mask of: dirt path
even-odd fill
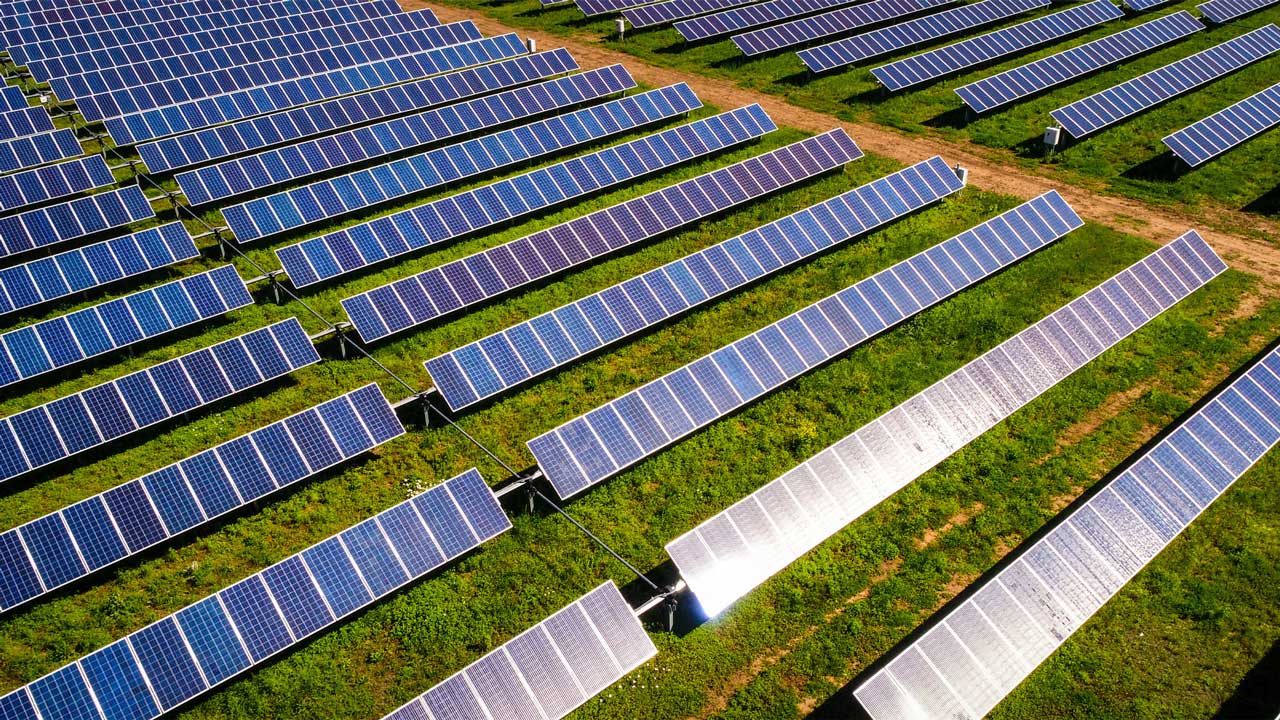
[[[938,154],[952,164],[960,164],[970,169],[970,182],[980,189],[1029,199],[1055,187],[1085,219],[1158,241],[1169,241],[1195,227],[1233,267],[1263,277],[1280,287],[1280,250],[1264,241],[1204,228],[1202,216],[1174,213],[1165,208],[1155,210],[1136,201],[1104,195],[1019,171],[964,145],[933,138],[908,136],[871,124],[845,122],[828,115],[795,106],[778,97],[745,89],[731,82],[649,64],[633,56],[594,43],[523,29],[516,29],[478,13],[419,0],[401,0],[408,9],[432,8],[443,22],[472,19],[486,36],[513,32],[536,39],[540,49],[567,48],[585,69],[623,62],[637,81],[656,87],[686,81],[705,102],[727,108],[758,102],[779,124],[817,133],[839,126],[845,128],[864,150],[910,164]],[[1260,227],[1280,237],[1280,224],[1251,215],[1226,210],[1219,212],[1225,224]]]

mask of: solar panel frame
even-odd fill
[[[977,583],[978,590],[959,604],[935,616],[934,624],[852,692],[872,717],[897,717],[905,707],[963,707],[975,717],[987,713],[1073,634],[1275,445],[1280,432],[1280,351],[1273,350],[1216,393],[1195,413],[1177,423],[1158,444],[1135,457],[1123,471],[1108,480],[1084,502],[1052,521],[1052,528],[1016,549],[1006,565]],[[969,655],[987,682],[981,690],[954,677],[955,666],[938,660],[953,647]],[[1055,612],[1058,621],[1048,627],[1039,619],[1068,598],[1086,599],[1085,617],[1076,618],[1076,601],[1068,612]],[[1017,615],[1020,632],[998,608],[1013,601],[1029,611]],[[1048,572],[1055,560],[1067,569],[1066,582],[1048,582]],[[914,652],[928,665],[930,671],[919,676],[908,667]],[[1171,509],[1189,503],[1195,513],[1190,519]],[[981,636],[1004,638],[983,647]],[[936,712],[923,717],[945,717]]]
[[[11,215],[0,217],[0,258],[7,257],[81,238],[106,230],[121,227],[137,221],[156,217],[153,209],[138,185],[129,185],[122,188],[103,192]]]
[[[114,184],[115,180],[102,155],[95,155],[0,176],[0,212],[8,212],[30,206],[78,194],[85,191]]]
[[[80,156],[85,154],[73,130],[64,128],[44,133],[0,141],[0,173],[17,171]]]
[[[1161,139],[1163,143],[1180,159],[1193,168],[1201,165],[1256,137],[1280,124],[1280,84],[1276,84]]]
[[[944,6],[953,4],[958,0],[874,0],[774,26],[735,35],[730,38],[740,51],[747,56],[761,55],[826,37],[843,34],[867,27],[880,24],[888,20],[902,18],[926,12]]]
[[[271,325],[4,418],[0,418],[0,483],[124,436],[285,375],[301,367],[319,362],[319,356],[295,317]],[[255,378],[224,370],[220,355],[248,355],[259,369]],[[66,411],[62,421],[54,421],[53,410]],[[271,357],[261,354],[271,350]]]
[[[980,114],[1009,104],[1124,60],[1177,41],[1202,30],[1206,27],[1187,12],[1181,10],[1055,54],[959,87],[955,91],[970,110]],[[1041,68],[1054,68],[1052,73]]]
[[[151,173],[173,171],[240,154],[341,130],[419,110],[423,110],[544,79],[580,69],[567,50],[561,48],[457,71],[404,84],[385,87],[364,93],[217,126],[138,145],[136,149]]]
[[[83,699],[84,709],[105,701],[105,716],[151,720],[262,663],[407,584],[430,573],[510,528],[509,521],[478,471],[471,469],[267,568],[0,698],[13,720],[40,720]],[[164,693],[129,694],[128,698],[112,691],[125,673],[130,687],[164,688]],[[105,665],[115,668],[115,677],[99,671]],[[385,582],[380,572],[394,572]]]
[[[706,613],[714,615],[861,515],[1064,379],[1227,269],[1199,235],[1190,233],[1157,250],[1130,267],[968,363],[869,424],[812,457],[665,547]],[[751,540],[707,534],[704,529],[731,522],[735,514],[757,511],[777,522],[779,542],[768,544],[753,530]],[[804,507],[790,499],[792,484],[798,489],[811,488],[820,502]],[[1018,363],[1027,362],[1027,375]]]
[[[376,384],[372,383],[245,434],[5,532],[0,545],[29,548],[24,556],[4,558],[5,571],[0,572],[0,611],[7,611],[176,538],[206,523],[240,510],[286,487],[293,486],[403,435],[405,430]],[[35,558],[58,554],[78,557],[77,576],[48,579]],[[34,527],[63,524],[66,531],[52,535],[51,548],[39,548],[40,538],[27,537]],[[145,498],[129,513],[119,512],[123,497]],[[37,585],[9,579],[36,577]],[[159,528],[163,536],[158,537],[143,528]],[[314,441],[299,436],[305,433],[316,433]]]
[[[1210,0],[1195,7],[1205,17],[1215,24],[1223,24],[1252,13],[1274,5],[1280,0]]]
[[[277,250],[277,257],[295,287],[315,284],[409,252],[453,239],[539,209],[577,199],[605,188],[763,136],[777,127],[757,104],[688,123],[460,194]],[[462,198],[483,207],[479,198],[486,198],[502,220],[485,219],[476,227],[469,224],[448,228],[437,208],[444,208],[451,217]],[[654,165],[628,165],[620,153],[645,153]],[[378,244],[364,242],[354,254],[347,249],[357,247],[352,238],[365,238],[367,232]],[[513,212],[506,206],[519,200]],[[401,226],[413,232],[402,233]]]
[[[1052,111],[1051,116],[1075,138],[1082,138],[1178,96],[1191,91],[1280,52],[1280,27],[1271,23],[1251,31]]]

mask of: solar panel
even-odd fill
[[[1027,203],[931,249],[876,274],[527,442],[542,472],[562,499],[574,496],[823,363],[1026,256],[1083,224],[1056,192]],[[860,191],[861,211],[884,223],[911,210],[911,203],[900,195],[916,191],[904,176],[895,183],[876,182]],[[957,192],[961,183],[938,157],[913,181],[933,196]]]
[[[111,91],[119,98],[137,98],[138,94],[161,89],[167,90],[212,84],[218,93],[231,90],[229,75],[238,76],[243,82],[256,81],[236,88],[256,86],[272,69],[297,67],[307,74],[352,64],[355,57],[365,61],[378,58],[368,56],[369,42],[402,36],[412,42],[414,50],[422,49],[420,41],[427,40],[427,47],[480,38],[480,34],[471,21],[436,26],[434,14],[416,11],[383,16],[330,28],[303,31],[283,37],[228,44],[215,48],[176,53],[104,69],[53,77],[48,81],[55,95],[62,100],[85,98]],[[178,99],[175,92],[166,92],[165,105]],[[443,34],[450,42],[442,42],[435,34]],[[181,78],[191,78],[183,83],[173,82]]]
[[[1169,99],[1185,93],[1280,51],[1280,28],[1273,24],[1260,28],[1055,110],[1050,113],[1073,137],[1080,138],[1141,112]]]
[[[1144,454],[1037,541],[1019,548],[1007,566],[977,586],[978,592],[940,617],[931,629],[895,655],[889,663],[853,691],[855,696],[873,718],[984,716],[1095,613],[1202,512],[1276,444],[1280,429],[1280,351],[1272,351]]]
[[[257,88],[109,118],[104,123],[111,137],[120,145],[127,145],[270,113],[412,80],[416,80],[464,67],[524,55],[527,51],[516,33],[510,33],[459,45],[435,49],[422,53],[329,72],[312,77],[275,83]]]
[[[556,164],[277,250],[277,256],[294,286],[303,287],[479,230],[553,205],[599,192],[603,189],[759,137],[776,129],[770,117],[756,104],[669,129]]]
[[[115,183],[114,179],[102,156],[95,155],[89,157],[46,166],[7,175],[0,176],[0,211],[6,212],[31,205],[72,195]]]
[[[950,74],[1052,42],[1084,30],[1124,16],[1123,12],[1109,0],[1094,0],[1089,2],[982,35],[965,39],[953,44],[872,69],[870,73],[889,90],[896,91],[934,80]]]
[[[672,118],[701,105],[687,85],[676,85],[503,131],[298,188],[222,209],[228,224],[240,243],[288,230],[479,175],[637,128],[644,124]],[[475,219],[487,218],[481,210]]]
[[[297,320],[292,318],[5,418],[0,419],[0,481],[7,480],[232,395],[246,389],[286,375],[296,369],[320,361],[313,345]],[[3,372],[10,375],[17,372],[6,355]]]
[[[908,400],[667,545],[669,554],[707,613],[714,615],[875,505],[937,464],[1226,269],[1200,237],[1192,233],[1164,247]]]
[[[956,93],[973,112],[983,113],[1075,79],[1091,72],[1116,65],[1122,60],[1134,57],[1157,47],[1169,44],[1204,29],[1204,25],[1184,10],[1173,13],[1084,44],[957,88]]]
[[[1175,155],[1192,167],[1196,167],[1224,153],[1242,143],[1280,124],[1280,83],[1176,132],[1164,138],[1162,142],[1172,150]]]
[[[840,6],[852,4],[859,0],[770,0],[739,8],[730,9],[704,16],[687,19],[675,23],[674,27],[685,40],[692,42],[743,30],[748,28],[762,26]]]
[[[365,41],[224,69],[118,89],[96,88],[97,94],[75,97],[77,111],[89,122],[195,101],[290,80],[309,78],[318,83],[335,82],[339,77],[360,72],[377,61],[417,60],[434,66],[440,72],[478,63],[465,61],[450,51],[457,45],[485,48],[481,52],[484,59],[501,45],[500,39],[483,39],[472,20],[385,36],[374,41]]]
[[[83,151],[73,130],[61,129],[54,131],[0,142],[0,172],[10,172],[83,155]]]
[[[853,64],[869,58],[960,34],[968,30],[1052,5],[1052,0],[981,0],[972,4],[966,5],[812,48],[800,50],[797,54],[809,70],[818,73]]]
[[[749,4],[753,0],[666,0],[666,1],[625,10],[621,13],[633,27],[641,28],[670,23],[676,20]]]
[[[4,553],[0,573],[0,610],[8,610],[161,543],[217,517],[233,512],[282,488],[293,485],[404,434],[403,427],[376,384],[370,384],[40,518],[0,535],[0,547],[28,549],[21,556]],[[70,562],[50,562],[62,557]]]
[[[352,527],[0,698],[0,704],[12,720],[35,720],[55,717],[98,718],[97,706],[107,718],[153,719],[281,652],[466,553],[511,527],[494,496],[473,469]],[[6,547],[4,553],[21,552],[19,548]]]
[[[252,304],[253,300],[233,266],[225,265],[215,269],[95,305],[61,316],[0,334],[0,344],[6,356],[0,359],[0,387],[20,382],[45,373],[69,367],[79,363]]]
[[[1212,22],[1216,24],[1221,24],[1276,4],[1278,0],[1211,0],[1196,6],[1197,10]]]
[[[417,110],[425,109],[577,70],[579,65],[565,49],[556,49],[424,79],[406,84],[392,86],[260,117],[255,117],[137,146],[138,153],[151,173],[166,172],[309,137],[333,132]]]
[[[55,129],[49,114],[42,107],[30,107],[23,109],[0,112],[0,140],[4,140],[33,135],[37,133],[50,132]]]
[[[198,205],[368,161],[623,92],[637,84],[620,64],[579,74],[431,110],[241,158],[175,175],[190,204]],[[460,146],[475,149],[488,161],[477,140]],[[548,125],[546,121],[525,126],[529,132]],[[418,157],[439,156],[444,149]],[[398,166],[403,166],[411,160],[397,160]],[[422,184],[408,191],[422,190]],[[333,185],[337,179],[322,181]]]
[[[841,131],[831,131],[629,200],[413,276],[342,300],[343,307],[364,340],[378,339],[478,303],[651,238],[831,170],[860,156],[860,150]],[[451,402],[468,403],[452,392]]]
[[[953,3],[957,0],[873,0],[869,2],[733,36],[732,40],[741,52],[748,56],[760,55],[827,37],[848,33],[862,28],[913,15]]]
[[[1124,0],[1125,6],[1135,11],[1145,11],[1163,5],[1167,4],[1173,0]]]
[[[655,646],[613,582],[608,581],[387,716],[383,720],[421,720],[433,718],[539,718],[559,720],[656,655]]]
[[[6,85],[0,88],[0,112],[24,109],[31,107],[21,87]]]
[[[124,278],[136,276],[154,269],[197,257],[200,252],[180,221],[168,224],[10,267],[0,269],[0,314],[10,313],[108,284]]]
[[[155,217],[154,210],[137,185],[131,185],[119,189],[104,192],[0,218],[0,257],[6,257],[31,250],[83,237],[108,229],[120,227],[135,221]]]
[[[575,4],[581,12],[588,17],[615,12],[627,8],[642,6],[653,2],[653,0],[575,0]]]

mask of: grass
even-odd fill
[[[1044,172],[1064,180],[1161,205],[1222,206],[1272,216],[1280,215],[1280,166],[1272,160],[1280,150],[1280,133],[1269,133],[1192,172],[1180,170],[1160,140],[1164,136],[1275,83],[1280,57],[1271,57],[1065,148],[1049,165],[1042,164],[1041,133],[1052,122],[1049,111],[1269,23],[1280,21],[1280,9],[1269,9],[1195,35],[968,123],[954,88],[1180,9],[1191,10],[1197,2],[1188,0],[1117,20],[1071,38],[916,89],[886,97],[868,69],[946,43],[942,42],[872,59],[848,71],[811,76],[793,52],[785,51],[748,60],[729,39],[688,45],[671,26],[628,31],[624,42],[617,39],[611,15],[588,20],[571,4],[540,10],[535,1],[447,0],[448,4],[488,15],[506,24],[595,42],[649,62],[731,81],[746,88],[778,95],[797,105],[853,121],[878,123],[912,134],[928,134],[955,141],[967,141],[989,148],[997,158],[1029,172]],[[992,27],[1009,26],[1063,8],[1057,5]]]
[[[743,600],[722,617],[679,634],[654,633],[661,655],[579,710],[580,718],[678,718],[703,713],[724,717],[787,718],[832,697],[936,608],[956,580],[974,577],[1051,516],[1055,500],[1092,482],[1280,331],[1280,303],[1265,300],[1252,315],[1233,315],[1243,297],[1258,297],[1258,280],[1232,271],[874,510]],[[866,344],[585,495],[569,509],[644,570],[666,562],[662,544],[1153,249],[1148,241],[1090,224],[1024,262]],[[396,595],[182,710],[182,718],[378,717],[609,577],[627,584],[626,572],[559,517],[515,513],[513,530],[451,568]],[[1026,686],[1001,711],[1016,717],[1086,711],[1054,688],[1082,687],[1102,703],[1143,696],[1144,683],[1201,699],[1163,717],[1202,717],[1229,695],[1233,684],[1278,636],[1275,527],[1274,459],[1249,476],[1074,640]],[[17,687],[473,465],[495,483],[503,473],[449,427],[417,428],[373,454],[0,620],[0,688]],[[516,466],[531,462],[524,440],[1014,205],[1013,199],[967,190],[956,197],[546,378],[459,420],[462,427]],[[331,359],[266,388],[6,487],[0,502],[0,526],[12,527],[373,380],[395,399],[405,394],[365,361]],[[895,169],[883,158],[869,157],[832,174],[455,318],[373,347],[376,358],[420,388],[430,383],[420,361]],[[342,297],[799,138],[786,128],[751,146],[732,150],[482,237],[471,238],[310,293],[306,299],[332,318]],[[298,305],[275,306],[265,298],[223,320],[16,389],[0,401],[5,416],[294,314],[319,331]],[[1195,630],[1195,655],[1171,650],[1179,635],[1171,619],[1163,668],[1113,667],[1130,648],[1115,638],[1167,615]],[[1064,431],[1113,396],[1140,387],[1139,400],[1072,445],[1056,446]],[[977,503],[983,510],[924,549],[912,540]],[[1214,668],[1215,684],[1177,690],[1201,662]],[[83,299],[9,321],[13,325],[60,314],[89,302]],[[206,259],[156,274],[156,281],[216,265]],[[1081,685],[1080,663],[1090,666],[1097,685]],[[889,567],[862,602],[847,603]],[[264,263],[271,247],[251,250]],[[1244,511],[1256,522],[1232,522]],[[777,661],[754,671],[760,657]]]

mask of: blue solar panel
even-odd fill
[[[1050,5],[1052,0],[981,0],[974,3],[816,47],[802,50],[797,53],[804,64],[813,72],[824,72],[839,67],[854,64],[866,59],[962,33],[973,28],[989,24]]]
[[[888,21],[917,14],[952,3],[956,0],[871,0],[873,1],[734,36],[732,40],[741,52],[749,56],[760,55],[822,38],[843,34]]]
[[[753,0],[667,0],[658,3],[625,10],[621,13],[631,25],[637,28],[653,26],[669,23],[682,18],[687,18],[749,4]]]
[[[654,2],[651,0],[575,0],[576,7],[588,17],[615,12],[625,8],[636,7]]]
[[[75,98],[77,111],[88,121],[119,117],[157,108],[162,108],[304,78],[319,82],[359,72],[376,62],[416,58],[435,67],[440,72],[476,63],[464,61],[446,48],[467,42],[493,49],[500,43],[480,39],[480,33],[471,20],[385,36],[373,41],[362,41],[251,64],[134,86],[126,85],[120,89],[94,88],[99,93]]]
[[[233,266],[225,266],[122,297],[28,326],[0,334],[0,346],[5,352],[0,358],[0,388],[48,372],[64,368],[252,304],[253,300]]]
[[[1202,30],[1205,26],[1185,11],[1179,11],[1053,55],[957,88],[956,93],[973,112],[983,113],[1107,67],[1113,67],[1121,60],[1137,56],[1154,48],[1174,42]]]
[[[30,107],[23,109],[0,112],[0,140],[4,140],[22,137],[44,132],[49,132],[55,129],[49,114],[42,107]]]
[[[876,274],[532,440],[528,444],[541,469],[561,498],[573,496],[798,376],[1026,256],[1084,224],[1055,191],[1005,213],[935,247]],[[903,177],[898,184],[885,184],[891,195],[867,193],[868,207],[890,217],[911,205],[899,194],[915,192]],[[946,169],[940,158],[935,158],[933,172],[915,179],[930,193],[938,182],[959,190],[959,180],[942,176]]]
[[[7,85],[0,89],[0,112],[24,109],[31,107],[21,87]]]
[[[1280,84],[1277,84],[1166,137],[1162,141],[1178,157],[1194,168],[1224,153],[1242,143],[1280,124]]]
[[[31,205],[72,195],[115,183],[114,179],[102,156],[95,155],[90,157],[59,163],[8,175],[0,176],[0,211],[6,212]]]
[[[73,130],[61,129],[54,131],[0,142],[0,172],[10,172],[83,155],[83,151]]]
[[[423,10],[380,17],[330,28],[297,32],[286,36],[227,45],[191,52],[175,53],[106,69],[51,77],[48,84],[60,100],[83,98],[114,91],[115,97],[136,99],[150,87],[152,92],[162,89],[167,90],[162,105],[178,101],[177,88],[210,85],[218,92],[254,86],[264,78],[285,79],[268,74],[274,69],[298,67],[306,74],[349,65],[377,58],[368,56],[369,42],[407,34],[405,39],[413,41],[413,50],[419,50],[421,41],[426,40],[430,48],[444,43],[434,34],[443,33],[449,43],[480,38],[479,32],[471,21],[437,27],[434,14]],[[258,81],[252,84],[232,86],[232,77],[243,82]]]
[[[698,41],[721,35],[770,24],[840,6],[852,4],[858,0],[770,0],[741,8],[737,8],[676,22],[674,27],[686,41]]]
[[[83,237],[108,229],[120,227],[135,221],[155,217],[154,210],[137,185],[132,185],[116,190],[108,191],[0,218],[0,258]]]
[[[111,137],[120,145],[128,145],[309,104],[476,65],[526,54],[527,50],[515,32],[446,48],[436,48],[422,53],[329,72],[312,77],[276,83],[253,89],[110,118],[104,123]]]
[[[107,717],[148,720],[194,698],[233,675],[254,666],[410,582],[428,574],[511,527],[509,521],[479,473],[472,469],[233,585],[1,698],[0,707],[7,711],[6,720],[34,720],[58,717],[98,718],[84,678]],[[153,693],[134,690],[150,687]]]
[[[954,44],[897,61],[871,70],[876,79],[892,92],[934,80],[944,76],[1060,39],[1085,29],[1124,17],[1124,13],[1109,0],[1093,0],[1085,4],[1073,7],[986,34],[966,39]]]
[[[284,147],[177,174],[176,179],[191,205],[199,205],[418,148],[615,94],[636,87],[635,82],[621,65],[616,65],[487,96]],[[493,168],[504,163],[496,157],[491,163],[481,148],[482,141],[475,140],[459,146],[476,149],[470,155]],[[527,125],[521,133],[538,132],[540,128],[560,129],[558,120]],[[452,169],[447,150],[437,150],[418,157],[429,160],[435,156]],[[402,157],[390,166],[407,168],[415,160]],[[524,152],[514,137],[515,131],[506,131],[516,152]],[[441,180],[467,174],[460,169],[439,176]],[[255,207],[274,205],[274,198],[256,201]],[[419,184],[398,193],[421,191],[426,185]],[[500,142],[505,136],[501,133],[490,137]],[[360,172],[378,174],[369,167]],[[322,181],[334,185],[342,179]]]
[[[1075,138],[1080,138],[1217,79],[1248,65],[1280,52],[1280,27],[1272,24],[1257,29],[1053,111],[1051,115]]]
[[[0,481],[7,480],[62,459],[258,385],[283,376],[296,369],[319,361],[319,356],[298,321],[292,318],[11,416],[0,419]],[[3,372],[17,373],[10,364]]]
[[[576,70],[578,66],[567,50],[557,49],[380,89],[265,116],[252,118],[140,145],[136,148],[150,172],[157,173],[175,170],[238,154],[348,128],[416,110],[421,110]]]
[[[1214,24],[1221,24],[1276,4],[1278,0],[1211,0],[1195,7]]]
[[[947,709],[961,707],[977,716],[989,712],[1047,656],[1059,647],[1201,513],[1276,444],[1280,431],[1280,351],[1271,351],[1189,418],[1177,424],[1158,445],[1136,457],[1124,471],[1064,517],[1042,539],[1018,549],[1008,565],[978,585],[969,599],[940,617],[930,630],[897,653],[885,667],[854,690],[874,718],[899,718],[909,708],[928,708],[931,718],[951,717]],[[948,660],[953,657],[970,657],[963,665]],[[976,686],[971,679],[980,676],[988,680]]]
[[[666,546],[669,553],[706,613],[718,612],[903,487],[1011,415],[1225,270],[1225,266],[1198,236],[1174,241],[954,372],[897,407],[809,459]],[[918,717],[924,708],[908,706],[904,715],[867,704],[876,717]],[[930,709],[924,717],[982,717],[985,711],[937,713]]]
[[[757,104],[649,135],[616,146],[504,180],[278,250],[276,254],[294,286],[311,285],[434,244],[443,242],[567,200],[584,197],[606,188],[759,137],[777,128]]]
[[[1146,11],[1172,2],[1172,0],[1124,0],[1125,6],[1135,11]]]
[[[299,482],[403,434],[405,430],[376,384],[370,384],[92,497],[0,535],[0,547],[26,547],[30,554],[4,558],[4,572],[0,573],[0,609],[7,610],[49,592],[63,584],[99,570],[281,489]],[[47,563],[36,560],[45,557],[73,557],[69,572],[55,574]],[[51,526],[55,532],[37,532]]]
[[[701,106],[687,85],[677,85],[621,99],[590,108],[448,146],[383,165],[225,208],[222,213],[240,243],[288,230],[479,175],[640,127],[644,124],[669,119]],[[472,216],[476,221],[493,220],[481,211]]]
[[[629,246],[635,245],[693,222],[834,169],[861,156],[861,150],[841,131],[831,131],[775,150],[592,213],[410,277],[343,300],[342,305],[363,339],[371,341],[474,305]],[[646,318],[660,311],[655,300],[647,295]],[[448,393],[455,408],[469,403],[456,394]],[[661,288],[670,289],[672,305],[680,305],[675,288],[665,284]],[[512,359],[512,376],[522,373],[514,368],[521,361]],[[638,330],[629,319],[628,330]],[[630,285],[643,287],[645,280]],[[603,307],[597,308],[602,313],[611,312]]]
[[[0,314],[20,310],[103,286],[124,278],[136,276],[154,269],[196,257],[200,254],[191,237],[180,222],[175,222],[55,255],[0,269]]]

